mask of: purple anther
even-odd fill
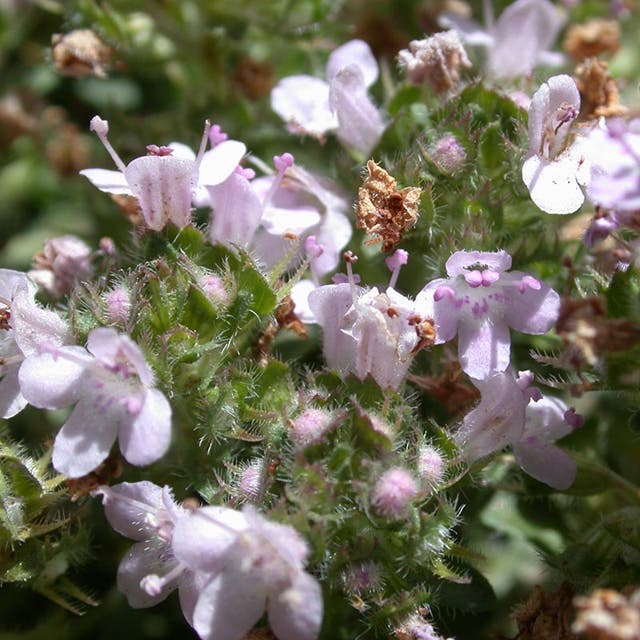
[[[451,287],[443,285],[437,288],[434,293],[434,301],[437,302],[444,298],[454,299],[455,295],[455,291]]]
[[[500,274],[492,270],[483,270],[481,274],[482,278],[482,286],[486,287],[491,285],[500,279]]]
[[[147,145],[146,147],[148,154],[146,155],[157,156],[161,156],[159,157],[168,156],[173,153],[173,148],[166,146],[158,146],[153,144],[151,145]]]
[[[306,238],[304,242],[304,248],[307,254],[311,258],[317,258],[321,256],[324,252],[324,245],[316,241],[316,236],[312,235]]]
[[[532,276],[528,275],[524,275],[521,280],[518,286],[519,291],[521,294],[525,292],[527,288],[529,288],[537,291],[541,289],[541,285],[540,281]]]
[[[398,249],[390,256],[385,259],[385,262],[390,271],[393,271],[400,268],[408,263],[408,252],[402,249]]]
[[[478,270],[472,270],[464,273],[464,277],[467,283],[473,288],[477,288],[483,284],[483,280],[482,273]]]
[[[243,177],[248,180],[252,180],[256,175],[254,170],[250,168],[243,167],[239,165],[235,168],[235,173]]]
[[[285,170],[293,166],[295,159],[291,153],[286,152],[279,156],[277,155],[273,156],[273,161],[275,169],[280,173],[284,173]]]
[[[228,134],[223,131],[219,124],[213,124],[209,130],[208,136],[212,147],[228,139]]]
[[[577,429],[583,426],[584,422],[584,417],[576,412],[574,407],[570,407],[564,414],[564,419],[566,423],[574,429]]]

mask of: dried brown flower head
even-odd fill
[[[118,454],[111,453],[104,462],[99,465],[95,470],[85,476],[79,478],[67,479],[66,484],[72,501],[76,501],[80,498],[88,495],[102,485],[108,484],[112,480],[119,478],[122,472],[122,460]]]
[[[382,248],[383,252],[389,252],[402,240],[403,234],[413,226],[418,218],[418,211],[421,189],[417,187],[407,187],[401,190],[397,190],[397,182],[390,174],[370,159],[367,163],[368,174],[358,193],[358,200],[356,209],[357,227],[380,237],[371,242],[382,241]]]
[[[596,18],[581,24],[575,24],[569,27],[563,44],[564,50],[577,62],[605,53],[614,53],[620,49],[620,27],[618,21]]]
[[[460,364],[456,361],[446,363],[441,376],[423,376],[409,375],[409,380],[426,391],[426,393],[439,401],[452,416],[465,414],[480,398],[480,391],[474,386],[465,382]]]
[[[550,593],[545,593],[542,588],[536,585],[529,599],[517,609],[515,616],[519,631],[517,636],[518,640],[578,640],[571,630],[570,621],[573,611],[571,602],[574,592],[568,584],[564,582],[556,592]]]
[[[234,78],[236,82],[248,98],[252,100],[257,100],[268,94],[273,86],[274,82],[273,73],[273,68],[269,62],[262,62],[248,56],[243,56],[239,60],[235,70]]]
[[[560,362],[579,371],[584,365],[594,366],[605,353],[625,350],[640,342],[640,324],[626,318],[608,318],[604,298],[595,296],[577,299],[563,298],[559,318],[556,325],[556,331],[563,341],[564,347]]]
[[[581,98],[581,110],[580,115],[582,119],[596,119],[600,117],[614,117],[623,116],[628,113],[628,109],[620,103],[619,92],[616,82],[611,76],[606,62],[592,58],[586,60],[576,68],[575,79]]]
[[[632,590],[628,595],[609,589],[599,589],[587,596],[576,596],[572,602],[578,613],[572,628],[574,632],[581,634],[581,637],[590,640],[640,640],[640,589]]]
[[[452,30],[439,33],[422,40],[414,40],[409,43],[409,48],[401,50],[398,55],[399,65],[405,70],[407,77],[412,84],[419,86],[426,81],[435,93],[444,93],[454,88],[459,80],[459,68],[472,66],[457,32]]]
[[[109,67],[113,50],[107,45],[91,30],[84,29],[72,31],[66,34],[53,34],[52,39],[52,58],[56,68],[62,75],[79,76],[94,75],[100,77],[105,77],[107,68]]]

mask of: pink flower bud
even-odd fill
[[[209,274],[202,277],[198,280],[198,283],[204,293],[211,302],[221,305],[226,305],[229,300],[229,295],[221,278],[211,274]]]
[[[376,483],[371,500],[371,505],[377,513],[385,517],[393,519],[401,517],[409,505],[418,494],[418,488],[414,479],[408,470],[400,467],[394,467],[383,473]]]
[[[448,175],[453,175],[457,173],[461,170],[467,159],[467,155],[465,150],[454,135],[446,135],[434,144],[429,151],[432,159],[440,171]]]
[[[330,430],[334,422],[334,415],[330,412],[320,409],[308,408],[291,423],[290,436],[298,449],[303,449],[313,444],[320,443],[323,439],[324,435]]]
[[[241,498],[251,502],[256,502],[260,497],[262,493],[263,477],[263,460],[259,459],[251,462],[246,467],[242,469],[239,475],[236,489]]]
[[[430,488],[436,487],[442,479],[444,471],[444,462],[441,453],[433,447],[428,445],[423,445],[419,450],[417,463],[419,476],[425,485]]]
[[[116,324],[125,324],[129,317],[131,308],[131,298],[128,289],[124,287],[117,287],[106,294],[105,299],[107,310],[107,316],[110,322]]]

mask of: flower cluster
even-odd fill
[[[151,607],[163,600],[177,588],[184,617],[203,640],[242,640],[267,610],[271,628],[279,640],[316,640],[323,617],[322,593],[318,581],[304,570],[309,550],[302,537],[291,527],[271,522],[250,506],[241,511],[214,506],[186,509],[175,502],[169,489],[144,481],[99,488],[95,493],[102,497],[107,519],[117,532],[136,541],[121,561],[118,571],[118,585],[133,608]]]

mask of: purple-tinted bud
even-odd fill
[[[132,304],[129,290],[124,287],[118,287],[105,294],[105,299],[107,315],[110,322],[116,324],[124,324],[129,318]]]
[[[320,443],[327,432],[331,429],[334,424],[334,415],[330,412],[322,409],[308,408],[294,420],[291,423],[290,435],[297,449],[303,449],[313,444]]]
[[[409,471],[400,467],[394,467],[383,473],[376,483],[371,499],[371,506],[379,515],[393,519],[401,517],[418,494],[418,487],[413,477]]]
[[[459,172],[463,167],[467,160],[467,155],[465,150],[454,135],[446,135],[434,144],[429,150],[429,154],[432,160],[441,172],[448,175],[453,175]]]
[[[241,470],[237,482],[236,489],[239,495],[247,501],[256,502],[262,494],[263,486],[263,471],[264,464],[262,459],[258,459],[253,461]]]
[[[418,473],[425,486],[430,488],[434,488],[441,482],[444,472],[444,462],[441,453],[434,447],[428,445],[424,445],[419,449],[417,463]]]
[[[117,253],[117,249],[115,243],[113,239],[108,237],[104,237],[99,240],[98,246],[100,251],[104,254],[110,256],[115,256]]]
[[[372,562],[360,562],[362,563],[352,564],[343,572],[342,577],[346,591],[357,594],[368,591],[372,591],[381,586],[381,568],[379,564]]]
[[[226,305],[229,300],[229,296],[221,278],[211,274],[200,277],[198,283],[203,292],[211,302],[222,305]]]

